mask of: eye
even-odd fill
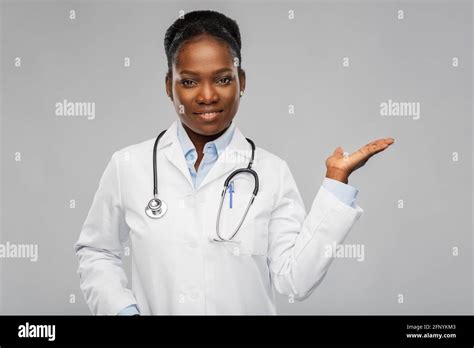
[[[227,85],[231,83],[232,79],[232,78],[227,76],[225,77],[224,77],[218,80],[219,85],[220,84]]]
[[[187,79],[183,80],[180,81],[180,82],[182,86],[187,87],[192,87],[195,82],[191,80]]]

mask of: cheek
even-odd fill
[[[175,96],[175,102],[178,104],[175,106],[179,107],[179,105],[183,105],[186,109],[190,108],[194,99],[194,95],[191,93],[187,91],[179,90],[177,90]]]
[[[227,89],[222,93],[221,94],[221,100],[226,104],[233,104],[237,103],[239,99],[239,95],[236,87]]]

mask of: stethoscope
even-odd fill
[[[258,175],[252,168],[255,152],[255,144],[251,139],[245,138],[251,146],[252,151],[251,158],[247,167],[248,168],[240,168],[232,172],[227,178],[224,183],[224,187],[221,194],[221,198],[216,221],[216,231],[217,237],[212,240],[219,242],[231,242],[241,227],[247,215],[250,208],[254,201],[259,189],[259,180]],[[244,213],[232,235],[228,239],[223,237],[220,235],[219,226],[220,219],[223,203],[225,199],[225,195],[232,180],[237,174],[248,173],[252,175],[254,179],[254,189]],[[153,151],[153,176],[154,184],[153,197],[149,202],[145,209],[146,215],[154,219],[158,219],[162,217],[166,214],[168,208],[165,202],[158,198],[158,180],[156,158],[157,145],[158,145],[160,139],[167,130],[163,130],[158,136],[155,141]]]

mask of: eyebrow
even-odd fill
[[[187,70],[183,70],[179,72],[181,73],[179,74],[186,74],[195,75],[199,75],[198,73],[193,71]],[[214,74],[218,74],[225,71],[232,71],[232,69],[225,67],[227,68],[222,68],[215,71],[214,70]]]

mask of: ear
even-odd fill
[[[170,74],[166,74],[165,79],[165,86],[167,95],[172,99],[173,99],[172,90],[172,78]]]
[[[245,90],[246,84],[246,75],[245,70],[241,69],[240,70],[239,74],[240,90]],[[239,92],[240,94],[240,91]]]

